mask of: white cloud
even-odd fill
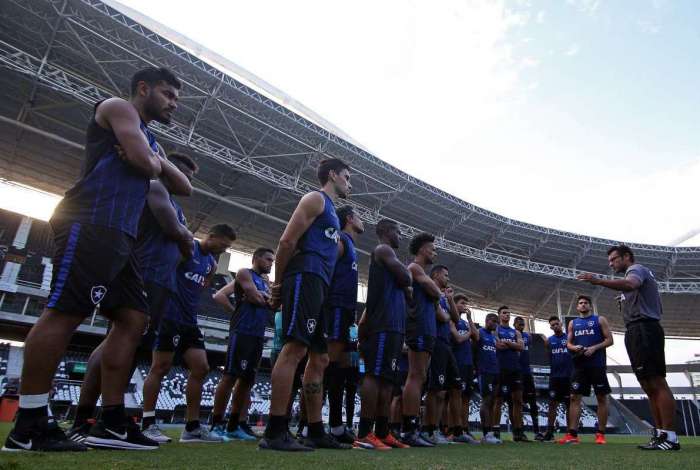
[[[546,12],[544,10],[540,10],[537,15],[536,20],[538,24],[543,24],[545,21],[546,16]]]
[[[563,53],[567,56],[575,56],[579,53],[580,49],[579,45],[575,43],[575,44],[570,45],[568,49]]]
[[[596,14],[600,5],[600,0],[567,0],[567,4],[574,6],[578,10],[583,13],[593,16]]]
[[[654,35],[659,33],[661,29],[660,25],[656,21],[643,19],[639,19],[637,22],[637,27],[642,33]]]
[[[521,61],[521,65],[524,67],[528,68],[533,67],[537,67],[540,63],[541,62],[537,59],[532,57],[524,57]]]

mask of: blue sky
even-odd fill
[[[593,0],[527,1],[451,1],[359,0],[349,3],[303,0],[293,1],[220,2],[200,0],[196,9],[179,2],[155,0],[147,2],[123,2],[215,51],[271,83],[326,118],[383,159],[469,201],[511,217],[548,226],[629,241],[666,243],[700,225],[693,212],[697,199],[695,184],[700,177],[698,76],[700,39],[695,1],[634,0],[609,2]]]

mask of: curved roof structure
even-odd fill
[[[486,309],[506,304],[519,313],[540,318],[572,311],[575,294],[592,294],[599,312],[608,316],[616,331],[624,328],[612,292],[575,282],[578,272],[589,271],[607,275],[606,248],[620,242],[548,228],[504,217],[457,198],[402,171],[368,152],[330,123],[254,75],[162,25],[117,3],[94,0],[50,0],[30,2],[7,0],[0,4],[0,85],[0,161],[4,178],[60,194],[75,180],[81,165],[84,130],[94,103],[108,96],[127,96],[130,75],[147,64],[171,68],[184,82],[179,108],[172,124],[152,126],[167,150],[182,150],[195,156],[200,166],[195,196],[182,202],[194,231],[224,220],[238,227],[240,248],[252,249],[260,245],[274,246],[299,196],[315,186],[315,167],[319,160],[333,155],[349,162],[353,169],[354,193],[349,201],[370,225],[385,217],[399,221],[406,236],[425,230],[436,234],[441,263],[448,266],[457,289],[467,292],[475,304]],[[662,288],[667,333],[682,336],[700,336],[696,312],[700,291],[700,247],[670,247],[628,242],[640,261],[654,270]],[[368,254],[376,240],[369,229],[359,242],[360,251]],[[360,263],[366,277],[367,256]]]

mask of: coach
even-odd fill
[[[624,279],[600,279],[589,273],[579,275],[577,279],[622,292],[618,298],[626,328],[625,343],[633,371],[649,399],[652,414],[657,427],[649,443],[638,448],[645,450],[679,450],[680,446],[674,428],[675,401],[666,379],[666,367],[664,351],[664,331],[660,323],[662,307],[657,285],[654,275],[647,267],[635,262],[634,254],[628,246],[619,245],[610,248],[607,253],[609,266],[618,274],[624,273]]]

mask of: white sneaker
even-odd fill
[[[435,443],[439,445],[454,444],[454,443],[448,440],[441,431],[435,431],[433,435],[433,440],[434,438]]]
[[[217,435],[210,434],[208,428],[201,426],[193,431],[188,431],[184,429],[181,435],[179,442],[184,443],[191,443],[195,442],[206,443],[223,443],[224,441],[222,437]]]
[[[151,424],[148,428],[143,431],[143,435],[157,442],[162,443],[168,443],[172,441],[172,439],[163,433],[157,424]]]
[[[502,441],[494,436],[492,433],[489,433],[484,436],[483,435],[482,440],[481,439],[482,444],[489,444],[493,445],[502,444]]]

